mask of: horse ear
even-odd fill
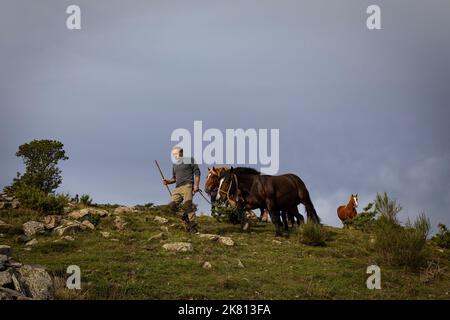
[[[231,165],[230,172],[233,172],[233,168],[234,170],[233,166],[232,167]]]
[[[214,166],[213,165],[212,169],[214,172],[216,170]]]
[[[208,166],[208,171],[210,171],[211,170]]]

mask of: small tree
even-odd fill
[[[65,146],[61,142],[54,140],[34,140],[19,146],[16,156],[22,158],[26,167],[25,172],[22,176],[18,173],[11,186],[6,187],[4,190],[7,194],[13,195],[22,186],[33,187],[47,194],[51,193],[62,183],[61,171],[57,166],[59,161],[68,159],[63,148]]]

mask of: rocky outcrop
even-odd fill
[[[158,216],[155,216],[154,220],[159,223],[162,224],[164,224],[168,222],[168,219]]]
[[[16,209],[20,207],[20,202],[14,197],[10,197],[5,194],[5,193],[0,193],[0,209],[7,209],[9,208]]]
[[[214,234],[198,234],[199,237],[202,238],[213,241],[217,241],[217,242],[227,246],[234,246],[235,244],[232,238],[218,235]]]
[[[57,227],[61,224],[62,218],[61,216],[57,215],[48,215],[43,218],[43,222],[45,226],[45,228],[49,230],[53,229]]]
[[[117,216],[114,220],[114,227],[119,231],[120,231],[124,230],[126,225],[127,225],[127,221],[126,223],[120,216]]]
[[[29,237],[32,237],[37,234],[44,234],[45,232],[45,224],[41,222],[33,221],[29,221],[23,224],[23,230],[25,235]]]
[[[105,210],[94,208],[83,208],[85,209],[76,210],[69,213],[68,216],[69,217],[77,220],[82,218],[88,215],[97,215],[101,217],[105,217],[109,215],[109,212]]]
[[[46,300],[53,299],[55,290],[53,278],[45,268],[41,266],[25,265],[15,262],[11,258],[12,249],[8,246],[0,245],[1,250],[0,259],[0,300],[30,300],[28,299]]]
[[[114,214],[118,215],[121,214],[128,214],[137,212],[136,208],[124,206],[119,206],[121,207],[117,207],[114,211]]]
[[[77,221],[72,221],[63,219],[62,224],[53,230],[54,231],[52,232],[58,236],[63,236],[72,234],[72,235],[76,233],[86,229],[87,227],[81,223]]]
[[[193,251],[193,247],[191,243],[185,242],[175,242],[173,243],[168,243],[163,245],[163,248],[168,251],[183,252],[188,252]]]

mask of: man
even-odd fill
[[[200,175],[200,171],[198,166],[192,157],[183,157],[183,149],[179,147],[174,147],[172,150],[172,155],[174,159],[172,178],[168,180],[163,178],[163,184],[166,185],[176,183],[176,187],[172,193],[171,202],[169,203],[170,209],[173,214],[177,212],[179,205],[182,204],[183,214],[183,220],[187,232],[192,233],[198,233],[195,214],[192,201],[193,197],[193,194],[199,191]]]

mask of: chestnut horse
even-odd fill
[[[357,211],[356,209],[358,206],[358,195],[356,194],[354,195],[352,194],[347,205],[342,205],[337,208],[337,214],[342,223],[347,220],[352,219],[357,215]]]

